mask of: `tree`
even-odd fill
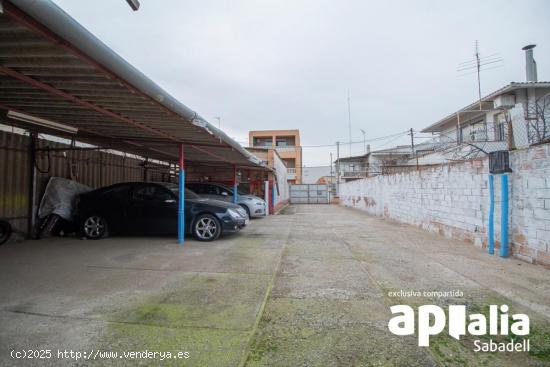
[[[536,144],[550,141],[550,93],[549,93],[537,99],[534,103],[528,104],[526,122],[527,120],[527,130],[529,142],[531,144]]]

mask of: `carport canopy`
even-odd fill
[[[10,0],[0,4],[0,119],[9,124],[40,133],[47,133],[84,142],[102,148],[113,149],[167,162],[178,162],[180,167],[179,241],[183,242],[183,200],[184,165],[230,166],[236,173],[237,167],[264,170],[269,169],[261,160],[244,149],[236,142],[196,113],[174,98],[114,52],[51,1]]]
[[[9,124],[33,130],[71,138],[101,147],[114,149],[164,161],[178,162],[179,158],[179,145],[184,144],[185,163],[265,168],[260,160],[241,147],[238,143],[171,96],[119,56],[50,1],[4,1],[0,22],[0,108],[3,120],[9,119]],[[37,122],[34,118],[44,119],[61,125],[60,129],[48,123]]]

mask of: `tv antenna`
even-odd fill
[[[473,74],[477,74],[477,80],[479,103],[479,109],[482,110],[482,103],[481,86],[480,73],[483,71],[497,68],[502,67],[502,62],[503,60],[498,53],[491,54],[486,56],[481,56],[479,49],[479,43],[477,39],[475,42],[475,49],[474,58],[470,60],[463,62],[459,63],[457,68],[457,72],[462,73],[458,76],[464,76]]]

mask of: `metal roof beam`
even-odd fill
[[[111,117],[170,140],[193,145],[187,140],[186,135],[192,136],[191,140],[214,141],[220,138],[220,144],[225,144],[232,148],[238,156],[233,158],[236,162],[240,159],[249,160],[256,165],[259,160],[226,135],[163,90],[121,58],[54,5],[48,2],[42,2],[30,4],[22,0],[13,0],[5,3],[4,13],[21,25],[28,28],[21,35],[24,41],[40,41],[41,37],[66,51],[77,60],[85,64],[76,64],[72,70],[66,65],[51,65],[60,67],[53,72],[61,74],[65,72],[107,76],[115,80],[125,87],[126,97],[134,94],[144,100],[151,101],[169,116],[173,118],[171,122],[174,128],[164,126],[159,130],[151,127],[152,122],[148,120],[140,122],[138,117],[129,118],[98,105],[95,101],[86,101],[77,93],[71,93],[41,82],[25,74],[28,70],[39,67],[44,67],[40,71],[51,74],[51,69],[42,65],[17,64],[26,69],[19,69],[19,76],[9,75],[33,84],[52,93]],[[206,151],[204,153],[224,161],[228,159]],[[186,130],[196,130],[198,136],[193,136]],[[73,58],[62,59],[72,64]],[[186,125],[187,129],[181,129],[181,125]],[[194,120],[200,120],[195,127]],[[99,93],[105,95],[108,91]],[[169,131],[174,131],[174,137]],[[10,72],[16,70],[3,70]],[[22,29],[16,24],[16,28]],[[90,68],[82,68],[84,65]],[[82,91],[83,94],[90,91]]]
[[[15,78],[25,82],[32,86],[45,90],[51,93],[98,112],[143,130],[147,131],[156,135],[165,137],[176,142],[181,142],[179,139],[163,132],[149,127],[141,123],[139,123],[125,117],[83,100],[68,93],[55,88],[49,85],[29,77],[18,72],[3,65],[0,65],[0,71]]]

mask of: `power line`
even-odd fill
[[[392,139],[382,144],[377,146],[380,147],[385,146],[397,140],[401,137],[406,135],[410,133],[410,130],[406,130],[401,132],[384,136],[356,141],[346,142],[340,142],[340,145],[349,145],[351,150],[351,145],[360,144],[363,146],[367,143],[382,141],[389,139]],[[300,148],[336,148],[337,143],[330,144],[305,145],[300,145]],[[249,143],[242,141],[236,141],[241,144],[246,145]],[[271,146],[267,147],[271,149]]]
[[[397,136],[394,138],[382,144],[377,146],[377,149],[388,145],[393,142],[397,140],[403,136],[407,134],[400,134],[402,135]]]
[[[388,139],[395,137],[400,137],[405,135],[409,133],[409,130],[402,132],[385,136],[374,138],[357,141],[347,142],[340,142],[340,145],[357,144],[362,144],[377,141]],[[332,144],[308,145],[303,145],[300,147],[305,148],[314,148],[333,147],[337,144],[334,143]]]

